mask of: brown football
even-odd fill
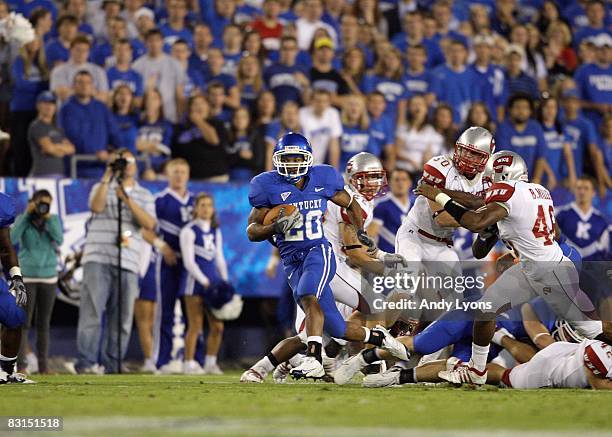
[[[277,218],[279,214],[281,209],[284,209],[284,215],[287,216],[293,213],[296,207],[290,204],[281,204],[283,205],[278,205],[269,210],[265,215],[263,224],[268,225],[274,222]]]

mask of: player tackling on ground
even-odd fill
[[[285,271],[296,301],[305,313],[305,328],[307,348],[307,355],[300,365],[290,371],[294,377],[321,378],[325,373],[322,363],[322,336],[324,331],[333,337],[359,341],[383,347],[397,345],[403,347],[383,329],[369,329],[352,322],[346,322],[338,310],[329,283],[335,274],[336,264],[332,248],[323,233],[322,218],[326,210],[328,200],[346,209],[350,222],[361,242],[366,245],[374,245],[363,229],[363,213],[359,203],[353,200],[353,195],[344,188],[343,178],[333,167],[326,165],[313,165],[312,149],[307,139],[299,133],[288,133],[279,140],[274,150],[273,161],[276,171],[265,172],[253,178],[250,184],[249,200],[252,206],[247,233],[250,241],[263,241],[275,237]],[[285,204],[293,204],[297,209],[287,216],[282,209],[274,223],[264,225],[264,217],[271,208]],[[272,368],[293,356],[276,356],[271,353],[267,358]]]
[[[517,153],[502,151],[493,155],[494,183],[486,193],[485,206],[476,211],[470,211],[436,187],[422,182],[415,192],[436,201],[462,226],[473,232],[482,233],[496,224],[499,231],[499,236],[515,253],[520,261],[502,274],[493,285],[486,290],[481,302],[490,304],[489,308],[477,314],[473,330],[472,354],[469,364],[438,373],[441,378],[455,384],[470,383],[480,385],[487,381],[486,365],[490,342],[495,330],[494,316],[506,308],[525,302],[535,295],[541,295],[559,316],[576,323],[585,319],[585,314],[593,315],[594,306],[578,286],[578,274],[574,265],[564,254],[554,238],[554,206],[549,192],[543,186],[528,182],[527,168],[523,159]],[[498,237],[495,232],[491,237],[477,240],[485,253],[491,249]]]

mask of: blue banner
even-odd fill
[[[272,297],[280,295],[282,280],[282,274],[271,280],[263,273],[273,247],[267,242],[257,243],[250,242],[246,235],[247,220],[250,210],[248,199],[248,185],[240,184],[219,184],[191,183],[189,189],[195,193],[205,191],[213,195],[224,239],[224,252],[227,262],[231,280],[239,293],[245,296]],[[19,213],[24,211],[33,192],[40,189],[46,189],[53,195],[52,213],[58,214],[64,227],[65,241],[61,248],[62,258],[81,249],[85,240],[85,224],[90,215],[88,204],[89,193],[96,181],[92,180],[54,179],[22,179],[0,178],[0,190],[14,199]],[[155,195],[167,186],[165,182],[146,182],[139,182]]]

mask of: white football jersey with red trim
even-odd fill
[[[452,158],[448,155],[440,155],[431,159],[424,165],[423,174],[423,181],[437,187],[483,196],[488,184],[483,180],[482,175],[477,175],[472,181],[461,175],[452,162]],[[455,228],[449,227],[442,227],[436,224],[433,218],[431,209],[426,198],[422,196],[418,196],[406,219],[414,226],[419,228],[439,238],[450,239],[452,236]]]
[[[538,184],[516,181],[495,183],[486,191],[485,203],[499,203],[509,214],[497,223],[499,230],[500,237],[515,253],[524,262],[543,261],[558,262],[563,258],[563,252],[554,239],[554,229],[555,217],[553,201],[548,190]]]
[[[555,357],[550,357],[551,372],[550,376],[553,387],[581,388],[585,388],[589,386],[586,372],[584,368],[585,366],[598,377],[612,379],[612,346],[597,340],[584,339],[581,343],[568,345],[564,352]]]
[[[343,242],[339,227],[339,223],[350,223],[350,219],[345,209],[337,205],[331,201],[328,201],[323,223],[323,228],[325,237],[332,245],[333,250],[336,256],[339,261],[344,261],[346,257],[342,249]],[[354,201],[358,202],[363,212],[363,217],[364,229],[366,229],[373,220],[373,202],[367,200],[353,189]]]

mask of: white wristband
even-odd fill
[[[9,271],[9,275],[11,278],[17,276],[22,276],[22,274],[19,266],[13,266]]]
[[[446,194],[442,192],[435,196],[435,201],[442,206],[445,206],[446,203],[451,200],[451,197]]]
[[[545,336],[551,336],[551,334],[547,332],[543,332],[534,336],[534,337],[532,341],[537,347],[537,341],[540,337]]]
[[[165,245],[166,244],[164,240],[158,237],[153,241],[153,245],[156,249],[161,250],[162,250]]]

